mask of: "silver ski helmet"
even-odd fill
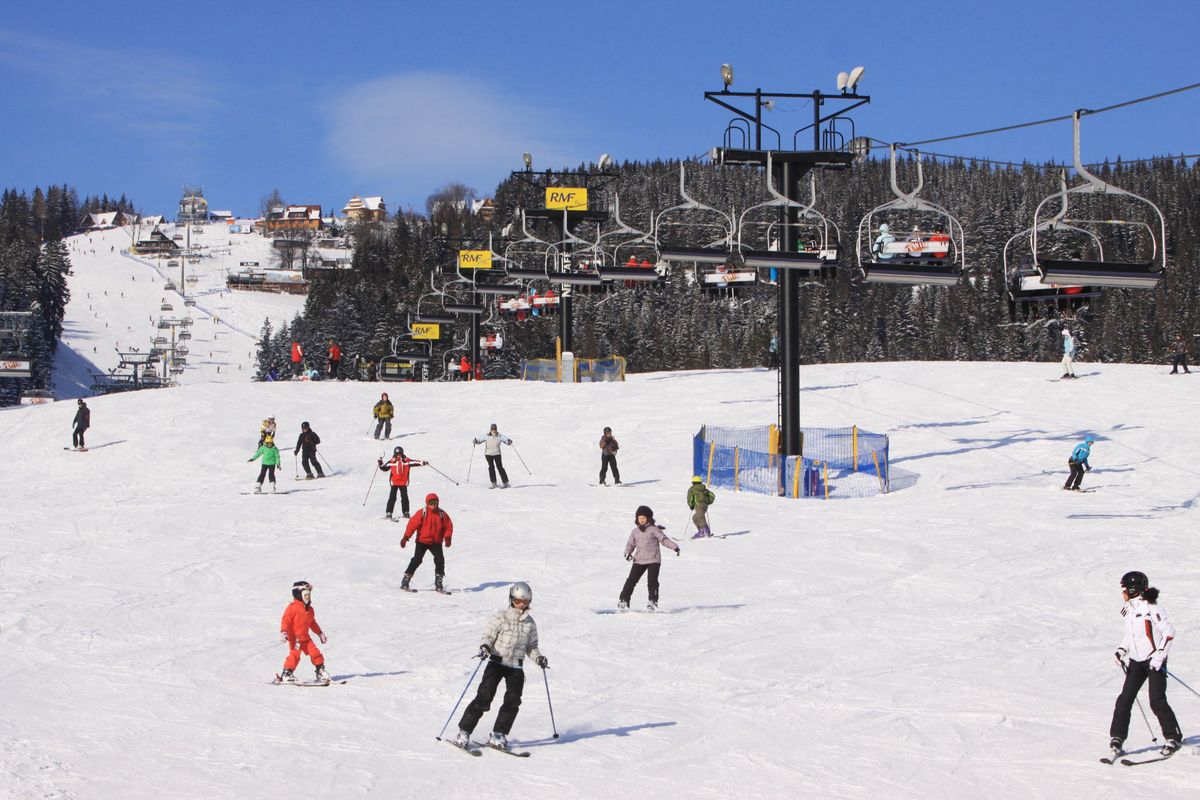
[[[1138,597],[1145,591],[1148,586],[1148,577],[1143,573],[1139,571],[1131,571],[1122,576],[1120,583],[1123,589],[1130,598]]]
[[[303,580],[294,582],[292,589],[292,595],[294,599],[302,601],[307,605],[311,602],[311,596],[312,588],[311,584]]]
[[[522,581],[514,583],[510,588],[508,594],[510,607],[514,600],[525,600],[527,607],[531,604],[532,598],[532,590],[528,583]]]

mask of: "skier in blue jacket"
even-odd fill
[[[1068,462],[1070,473],[1063,489],[1080,491],[1080,485],[1085,471],[1092,471],[1088,461],[1091,446],[1095,441],[1092,436],[1088,436],[1084,442],[1076,446],[1072,452]]]
[[[1075,341],[1069,329],[1062,330],[1063,342],[1063,352],[1062,363],[1064,370],[1063,379],[1077,378],[1074,371],[1074,356],[1076,349]]]

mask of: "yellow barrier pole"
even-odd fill
[[[886,489],[876,450],[872,450],[872,457],[875,464],[877,475],[881,485],[881,493],[886,493]]]
[[[715,441],[710,443],[710,448],[705,483],[707,484],[711,483],[711,475],[715,450]]]
[[[562,349],[562,344],[561,337],[556,337],[555,346],[556,376],[557,382],[562,382],[562,365],[561,361]]]
[[[794,467],[793,480],[793,499],[799,499],[799,494],[800,477],[803,467],[803,459],[800,457],[795,457],[796,459]]]
[[[779,454],[778,439],[778,428],[773,424],[769,424],[769,469],[774,466],[775,457]]]
[[[852,427],[852,451],[853,471],[858,472],[858,431],[856,425]]]
[[[823,469],[824,491],[825,499],[829,498],[828,466],[828,465],[827,461],[823,463]]]
[[[739,491],[739,474],[740,454],[739,447],[735,446],[734,455],[734,492]]]

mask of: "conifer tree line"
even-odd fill
[[[819,174],[817,208],[837,223],[843,237],[839,268],[833,281],[806,283],[801,290],[800,354],[805,363],[887,360],[1055,360],[1061,342],[1059,312],[1051,306],[1036,307],[1029,318],[1011,321],[1001,252],[1007,238],[1032,225],[1036,204],[1059,189],[1059,164],[1004,166],[926,158],[923,162],[925,186],[921,196],[946,207],[963,225],[967,258],[964,279],[955,287],[903,287],[863,284],[855,267],[854,238],[862,215],[891,197],[887,160],[870,159],[845,171]],[[357,230],[353,271],[313,281],[303,315],[270,334],[259,356],[259,375],[273,364],[288,375],[290,341],[300,341],[309,353],[322,353],[327,339],[336,338],[346,354],[387,354],[390,338],[407,330],[407,317],[429,285],[430,272],[453,263],[453,242],[494,236],[500,250],[499,231],[523,204],[538,205],[523,182],[510,178],[495,191],[496,213],[489,224],[451,204],[435,208],[429,217],[401,214],[387,224]],[[630,371],[743,367],[762,364],[777,318],[777,287],[764,283],[735,293],[700,289],[687,270],[675,267],[663,286],[607,289],[576,294],[574,337],[578,356],[624,355]],[[1196,212],[1200,197],[1200,166],[1164,157],[1150,162],[1107,164],[1093,171],[1102,179],[1152,200],[1166,215],[1168,270],[1157,290],[1109,289],[1066,322],[1079,340],[1083,360],[1146,363],[1163,361],[1175,333],[1200,334],[1200,226]],[[655,161],[617,166],[622,220],[647,230],[651,213],[678,203],[679,161]],[[766,198],[763,170],[688,163],[687,191],[707,204],[736,213]],[[505,349],[487,357],[487,376],[515,375],[520,359],[553,356],[558,320],[545,316],[518,322],[500,316]],[[439,355],[465,339],[466,318],[437,348]],[[911,160],[899,163],[901,187],[915,183],[915,166]],[[427,298],[420,308],[435,311],[437,298]],[[432,377],[440,376],[444,360],[432,363]]]
[[[0,406],[18,402],[20,394],[30,388],[48,387],[53,365],[53,359],[70,295],[66,277],[72,265],[62,237],[76,232],[80,212],[75,190],[67,186],[52,186],[47,191],[36,188],[31,199],[26,193],[11,189],[0,194],[0,311],[33,311],[34,322],[27,334],[24,355],[32,358],[32,378],[0,380]]]

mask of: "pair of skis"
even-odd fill
[[[482,749],[486,748],[520,758],[526,758],[531,756],[530,751],[517,751],[503,748],[487,743],[477,746],[473,742],[463,745],[452,739],[442,739],[452,746],[470,755],[477,757],[482,756]]]
[[[289,681],[285,682],[280,674],[276,674],[272,683],[276,685],[291,685],[301,687],[323,687],[338,684],[343,684],[347,683],[347,679],[340,680],[318,681],[299,681],[293,682]]]
[[[1164,761],[1169,759],[1180,751],[1177,750],[1167,755],[1156,755],[1152,757],[1138,760],[1122,757],[1125,753],[1121,753],[1101,758],[1100,762],[1104,764],[1110,765],[1118,761],[1125,766],[1135,766],[1154,763]]]
[[[450,590],[436,588],[432,591],[445,595],[452,595],[454,591]],[[417,593],[419,590],[411,588],[408,588],[401,586],[401,590],[410,593]]]

